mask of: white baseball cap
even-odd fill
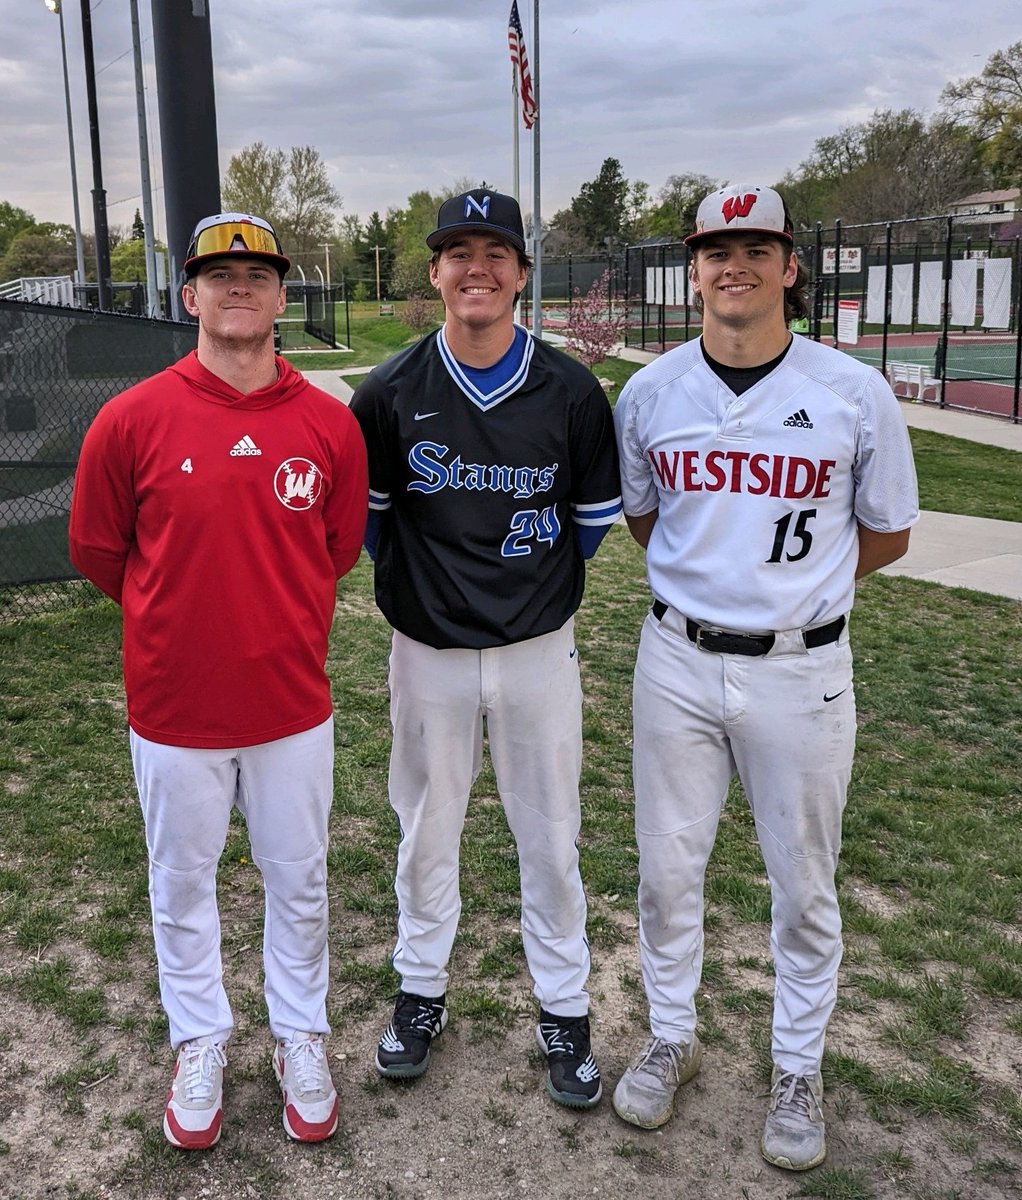
[[[778,192],[768,187],[750,184],[728,185],[702,199],[697,211],[695,232],[684,239],[686,245],[692,246],[704,238],[725,233],[769,233],[793,244],[793,223],[784,201]]]
[[[192,235],[183,266],[186,276],[191,279],[205,261],[224,256],[242,256],[262,259],[272,264],[282,277],[290,268],[290,261],[284,254],[279,240],[271,224],[265,219],[247,214],[231,212],[212,215],[199,221]]]

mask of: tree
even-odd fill
[[[825,179],[813,173],[803,163],[797,172],[789,170],[776,185],[777,189],[785,199],[796,231],[806,231],[812,229],[817,221],[822,221],[824,212],[829,210],[829,199],[834,189],[832,180]]]
[[[624,217],[620,231],[621,237],[628,243],[634,243],[648,236],[650,222],[654,208],[651,198],[651,190],[649,184],[640,179],[629,184]]]
[[[282,149],[271,149],[260,141],[246,147],[231,158],[221,188],[223,204],[226,210],[244,212],[264,217],[276,227],[283,217],[286,202],[285,183],[287,156]]]
[[[437,325],[439,321],[439,305],[436,300],[421,294],[409,294],[402,317],[402,322],[420,339]]]
[[[976,140],[945,114],[928,119],[912,109],[875,111],[870,121],[847,126],[835,134],[817,140],[810,158],[801,164],[796,174],[786,176],[781,185],[798,228],[809,228],[817,220],[829,225],[837,217],[847,224],[865,224],[940,214],[955,200],[983,185],[985,178]],[[907,226],[898,231],[903,238],[915,236]]]
[[[461,179],[439,193],[433,194],[426,190],[416,191],[408,197],[406,209],[388,211],[385,229],[385,244],[389,245],[393,253],[390,281],[393,293],[398,296],[431,295],[433,291],[428,270],[430,254],[424,240],[436,226],[437,212],[445,200],[484,184],[477,184],[465,179]],[[368,239],[376,237],[371,219],[367,232],[367,241],[372,245],[382,244]]]
[[[73,275],[76,264],[74,232],[70,226],[51,223],[29,225],[14,236],[0,264],[0,278],[7,280],[37,276]]]
[[[0,259],[6,254],[11,242],[17,234],[31,226],[35,225],[35,218],[28,212],[5,201],[0,203]]]
[[[378,211],[374,211],[367,222],[360,254],[360,275],[367,280],[372,294],[376,295],[376,276],[378,263],[381,276],[381,296],[389,289],[389,279],[393,258],[393,248],[394,226],[389,220],[385,225]],[[385,287],[384,278],[387,282]]]
[[[572,353],[589,369],[606,358],[621,339],[628,322],[627,309],[621,309],[616,315],[608,301],[609,271],[605,271],[601,277],[595,280],[584,297],[577,287],[565,326],[566,348]]]
[[[549,221],[549,230],[544,245],[549,248],[549,253],[566,255],[590,253],[591,247],[590,242],[584,230],[582,221],[570,208],[558,210]]]
[[[942,102],[951,116],[965,124],[982,143],[984,160],[997,182],[1006,187],[1022,185],[1022,40],[994,53],[989,59],[980,74],[947,85],[941,95]]]
[[[623,175],[620,161],[615,158],[606,158],[597,177],[583,184],[570,206],[572,230],[584,244],[584,249],[601,251],[605,249],[605,238],[620,239],[628,214],[629,184]],[[569,224],[562,209],[551,222],[552,227],[560,228]]]
[[[147,274],[144,239],[134,238],[120,242],[111,252],[111,279],[116,282],[133,282],[146,280]],[[156,242],[155,249],[157,254],[166,253],[166,247]]]
[[[333,238],[336,214],[341,205],[341,197],[329,182],[325,165],[316,150],[310,146],[291,148],[286,175],[288,202],[282,224],[282,239],[286,234],[285,246],[292,247],[296,255],[314,253]]]
[[[649,234],[657,236],[665,236],[680,240],[694,231],[697,208],[703,197],[723,186],[723,182],[702,174],[692,172],[669,176],[658,194],[658,203],[649,220]]]
[[[144,240],[145,236],[145,227],[139,209],[136,208],[129,236],[126,240]]]
[[[221,188],[225,208],[266,218],[275,228],[287,255],[309,269],[322,256],[324,244],[332,243],[335,233],[336,210],[341,206],[341,198],[329,181],[325,165],[318,152],[311,146],[292,147],[289,152],[257,142],[231,157]]]

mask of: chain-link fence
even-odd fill
[[[625,293],[624,255],[583,255],[543,256],[541,271],[541,285],[543,309],[543,327],[554,332],[561,332],[568,324],[573,306],[580,297],[586,297],[594,285],[599,283],[601,292],[605,289],[608,310],[615,307],[619,298]],[[521,299],[521,323],[527,327],[531,326],[534,298],[534,275]]]
[[[796,234],[796,249],[809,275],[810,321],[803,331],[817,340],[826,340],[887,374],[899,389],[904,367],[913,367],[919,380],[913,398],[1019,420],[1020,377],[1022,373],[1022,251],[1019,236],[1000,241],[992,232],[979,238],[965,218],[939,216],[845,226],[840,223]],[[701,318],[689,280],[689,251],[682,242],[627,248],[624,289],[618,296],[629,303],[630,323],[626,344],[662,351],[700,334]]]
[[[72,483],[82,437],[101,405],[112,396],[168,366],[195,348],[198,327],[129,316],[3,300],[0,304],[0,618],[32,611],[42,603],[59,603],[62,594],[80,603],[82,588],[64,589],[54,586],[78,578],[68,558],[67,529]]]

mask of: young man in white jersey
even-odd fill
[[[383,1076],[408,1080],[427,1070],[431,1043],[446,1027],[448,963],[460,913],[459,848],[470,790],[481,764],[484,723],[500,796],[519,852],[523,943],[540,1009],[536,1037],[548,1063],[546,1086],[554,1100],[569,1107],[591,1108],[603,1094],[588,1021],[586,910],[576,843],[580,825],[581,690],[572,619],[584,591],[585,563],[622,510],[611,412],[596,378],[580,364],[514,325],[513,309],[529,270],[519,205],[508,196],[480,187],[444,202],[426,245],[434,252],[429,274],[446,307],[444,328],[375,370],[353,396],[352,409],[366,437],[370,467],[371,510],[366,545],[375,561],[376,601],[394,629],[389,678],[393,732],[389,790],[401,830],[397,869],[398,939],[393,961],[401,982],[392,1020],[379,1043],[375,1065]]]
[[[326,1058],[328,965],[327,828],[332,796],[333,719],[325,661],[337,582],[360,554],[369,498],[364,441],[349,411],[274,354],[273,325],[286,304],[283,277],[290,265],[270,224],[257,217],[227,212],[199,222],[185,260],[184,305],[199,324],[197,352],[106,403],[87,433],[76,474],[70,521],[71,558],[78,569],[123,608],[125,681],[132,757],[145,826],[153,922],[161,995],[177,1060],[164,1115],[164,1136],[175,1147],[194,1151],[214,1146],[221,1135],[223,1078],[233,1017],[223,984],[215,877],[233,807],[242,812],[266,894],[263,958],[275,1073],[283,1095],[283,1128],[296,1141],[323,1141],[337,1128],[337,1098]]]
[[[772,1037],[773,1077],[761,1149],[768,1162],[793,1171],[816,1167],[825,1157],[821,1062],[841,954],[841,923],[834,879],[856,732],[848,622],[856,580],[904,555],[919,510],[911,448],[897,401],[880,373],[835,350],[789,333],[789,321],[806,316],[805,273],[794,252],[791,221],[781,197],[769,187],[743,185],[724,188],[703,199],[691,237],[691,283],[703,310],[702,337],[665,355],[629,380],[615,411],[625,513],[632,535],[645,547],[653,604],[642,629],[633,690],[635,820],[640,856],[640,956],[653,1034],[616,1086],[613,1105],[620,1118],[643,1128],[657,1128],[672,1115],[676,1089],[697,1074],[701,1059],[694,1003],[702,966],[704,875],[731,778],[739,775],[753,814],[772,892],[771,946],[776,978]]]

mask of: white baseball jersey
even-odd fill
[[[638,516],[660,509],[645,556],[651,589],[658,599],[699,622],[745,632],[794,629],[828,622],[851,609],[858,552],[857,521],[875,532],[903,531],[918,520],[917,486],[910,443],[897,400],[880,373],[838,351],[795,335],[787,353],[774,371],[737,397],[705,363],[701,341],[688,342],[641,370],[625,386],[615,411],[625,514]]]

